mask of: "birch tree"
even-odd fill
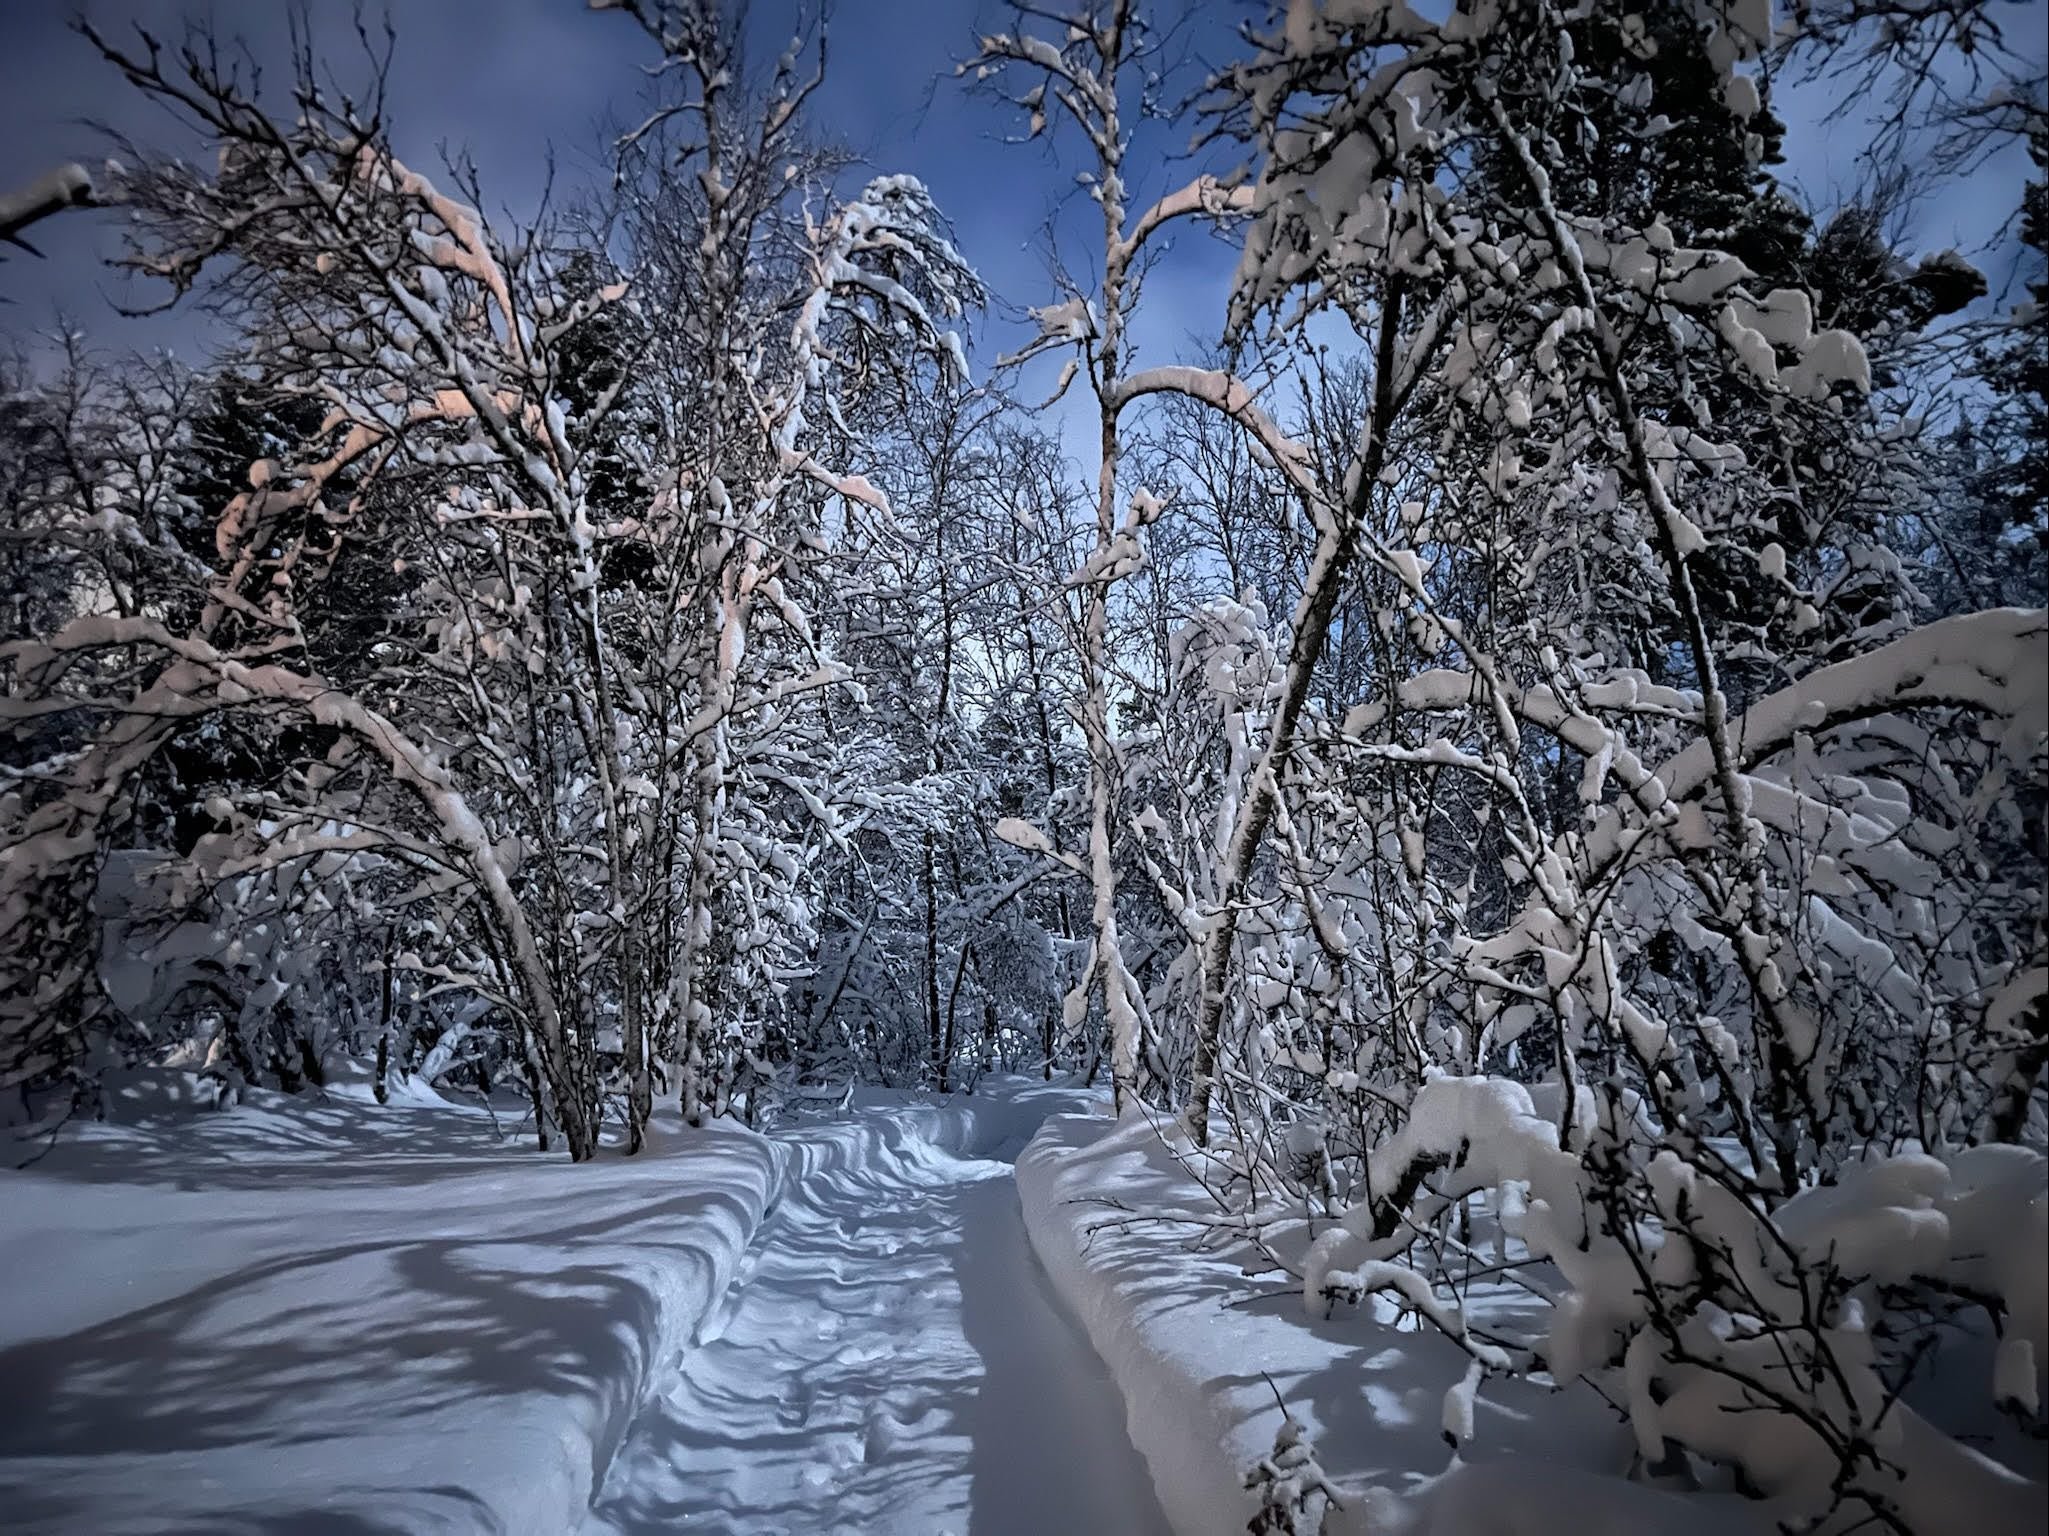
[[[90,612],[10,649],[16,714],[30,718],[89,707],[109,722],[19,807],[9,863],[11,930],[26,937],[74,890],[126,813],[123,789],[193,723],[225,712],[302,721],[326,755],[290,785],[292,808],[237,823],[272,862],[375,852],[423,870],[421,943],[396,963],[492,1001],[519,1043],[537,1092],[577,1158],[593,1152],[616,1064],[629,1147],[640,1142],[656,1049],[670,1051],[686,1116],[727,1101],[737,1069],[758,1046],[760,1018],[739,1009],[782,961],[762,897],[802,877],[777,842],[790,807],[823,807],[791,766],[789,699],[838,682],[784,579],[784,542],[802,532],[801,491],[879,500],[866,480],[826,468],[809,449],[838,396],[897,353],[956,369],[961,351],[933,321],[977,291],[915,181],[883,178],[846,203],[786,176],[789,122],[806,89],[792,59],[768,85],[760,126],[734,161],[759,188],[739,207],[717,167],[699,181],[705,226],[719,228],[696,362],[735,437],[708,439],[713,460],[675,456],[657,432],[614,430],[636,364],[660,338],[621,277],[567,251],[547,223],[502,240],[474,209],[390,153],[377,90],[361,103],[331,95],[302,55],[289,126],[210,52],[118,47],[87,31],[117,70],[219,144],[218,172],[138,162],[101,191],[135,213],[133,268],[183,293],[199,285],[246,328],[266,389],[319,403],[319,426],[281,455],[260,458],[220,514],[195,611]],[[345,683],[322,652],[324,595],[381,565],[397,578],[386,629]],[[7,949],[71,997],[93,992],[92,967],[73,927],[48,931],[64,959],[24,941]],[[770,298],[719,286],[751,268],[744,218],[773,221],[789,260],[770,269],[791,286]],[[610,316],[624,353],[598,388],[576,347]],[[619,516],[619,453],[635,454],[646,504]],[[724,122],[716,68],[691,100]],[[49,1071],[48,1053],[24,1050],[21,1074]],[[727,47],[708,11],[704,46]]]

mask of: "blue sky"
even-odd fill
[[[1052,215],[1079,265],[1099,215],[1075,187],[1076,145],[1001,144],[1020,127],[1016,115],[953,78],[953,65],[972,51],[977,24],[996,26],[1004,11],[988,0],[840,0],[834,5],[828,82],[815,101],[814,121],[882,170],[922,176],[954,223],[962,250],[1011,309],[1054,297],[1044,239]],[[652,47],[628,20],[586,11],[582,0],[389,0],[399,35],[389,106],[401,155],[431,169],[442,145],[469,150],[482,170],[488,208],[530,212],[541,192],[552,146],[558,186],[605,174],[605,125],[632,121]],[[0,186],[13,187],[66,158],[96,159],[105,151],[87,120],[102,121],[145,142],[167,142],[168,120],[140,100],[68,28],[71,0],[0,0]],[[33,233],[47,260],[11,253],[0,264],[0,332],[21,337],[48,328],[58,307],[101,345],[203,351],[205,319],[188,311],[141,321],[120,319],[106,301],[123,287],[100,263],[118,247],[117,221],[104,214],[51,220]],[[1185,353],[1217,333],[1232,256],[1221,244],[1191,229],[1153,275],[1137,340],[1155,358]],[[1998,285],[2011,268],[2012,251],[1981,250],[2015,204],[2026,160],[2011,152],[1918,210],[1915,245],[1976,251]],[[272,0],[86,0],[85,12],[111,34],[137,20],[175,41],[187,17],[210,18],[221,35],[241,35],[284,83],[287,3]],[[1857,116],[1821,123],[1832,97],[1811,88],[1782,91],[1778,107],[1793,123],[1787,176],[1809,202],[1825,205],[1855,182],[1869,124]],[[362,78],[346,0],[309,0],[314,28],[343,83]],[[1185,38],[1197,76],[1202,56],[1230,46],[1230,22],[1255,7],[1194,1]],[[1151,140],[1134,201],[1185,179],[1190,167],[1162,163],[1181,143],[1162,134]],[[788,33],[789,0],[756,0],[749,28],[763,58]],[[2043,6],[1999,5],[2012,37],[2042,51]],[[980,324],[984,363],[1022,333],[999,313]]]
[[[883,172],[911,171],[926,180],[988,285],[1013,305],[1045,302],[1053,293],[1043,241],[1048,215],[1062,209],[1067,233],[1085,235],[1098,216],[1074,186],[1075,159],[1051,155],[1044,144],[1006,145],[998,140],[1021,129],[1017,115],[953,77],[954,64],[973,50],[977,18],[993,25],[999,11],[964,0],[841,0],[833,9],[827,84],[815,101],[813,121]],[[529,213],[542,191],[552,145],[558,186],[606,175],[605,125],[631,122],[653,48],[628,20],[586,11],[579,0],[391,0],[399,38],[390,86],[390,113],[401,155],[432,171],[443,145],[466,148],[480,164],[488,205]],[[168,119],[139,100],[66,26],[73,9],[59,0],[0,0],[0,186],[16,186],[64,159],[101,159],[106,151],[87,120],[101,121],[144,142],[166,142]],[[44,223],[32,234],[46,261],[10,253],[0,265],[0,329],[19,334],[47,327],[59,307],[94,338],[108,344],[196,350],[206,332],[202,317],[180,314],[143,321],[121,320],[107,302],[125,291],[100,262],[118,248],[118,221],[106,215],[85,215]],[[91,0],[86,12],[112,36],[136,20],[175,40],[187,15],[211,17],[221,33],[242,35],[282,82],[287,7],[271,0]],[[1212,315],[1230,253],[1198,236],[1182,242],[1202,254],[1170,264],[1156,288],[1161,306],[1195,319],[1195,289]],[[344,82],[363,75],[343,0],[313,0],[313,22]],[[786,31],[787,5],[756,5],[753,25],[763,58]],[[992,316],[983,337],[1001,346],[1017,333]],[[1163,165],[1151,178],[1162,189],[1173,171]]]

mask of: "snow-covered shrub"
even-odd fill
[[[1211,87],[1211,131],[1252,151],[1250,181],[1177,193],[1176,210],[1246,221],[1229,322],[1233,370],[1105,368],[1124,290],[1040,311],[1041,349],[1073,348],[1103,397],[1106,488],[1126,393],[1176,393],[1230,421],[1300,512],[1304,572],[1248,671],[1216,644],[1222,696],[1208,706],[1185,668],[1229,610],[1195,609],[1120,738],[1100,696],[1083,705],[1099,819],[1085,858],[1012,830],[1092,883],[1105,1020],[1148,1043],[1132,1085],[1182,1109],[1208,1184],[1283,1264],[1327,1181],[1345,1214],[1300,1261],[1312,1309],[1388,1291],[1472,1356],[1465,1398],[1495,1371],[1592,1379],[1627,1408],[1648,1462],[1676,1443],[1808,1515],[1910,1524],[1899,1481],[1927,1440],[1901,1400],[1933,1346],[1928,1320],[1980,1306],[2000,1334],[2001,1396],[2022,1401],[2043,1277],[2029,1264],[1980,1293],[1952,1224],[1995,1159],[2010,1252],[2040,1222],[2045,730],[2042,611],[1933,614],[1906,540],[1928,504],[1900,378],[1915,335],[1977,290],[1968,280],[1889,306],[1842,293],[1843,234],[1822,245],[1764,168],[1782,130],[1762,91],[1774,15],[1764,0],[1564,8],[1530,0],[1449,9],[1295,1]],[[1112,255],[1139,245],[1120,202],[1126,5],[1102,5],[1060,39],[1021,29],[983,41],[985,68],[1034,80],[1032,132],[1057,99],[1094,156]],[[1310,319],[1351,328],[1366,363],[1344,435],[1283,430],[1242,378],[1260,368],[1323,377]],[[1541,1334],[1482,1332],[1454,1300],[1485,1242],[1544,1298]],[[1135,580],[1161,541],[1105,502],[1081,585]],[[1112,946],[1138,928],[1133,884],[1156,899],[1153,955],[1133,966]]]
[[[1336,1491],[1317,1462],[1312,1444],[1300,1423],[1283,1409],[1283,1422],[1275,1437],[1272,1452],[1258,1461],[1246,1474],[1244,1486],[1258,1498],[1259,1508],[1246,1528],[1255,1536],[1321,1536],[1327,1512],[1338,1505]]]

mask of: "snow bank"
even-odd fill
[[[1299,1285],[1246,1280],[1242,1251],[1199,1242],[1196,1227],[1127,1216],[1205,1218],[1216,1209],[1202,1190],[1178,1168],[1151,1126],[1063,1116],[1049,1121],[1017,1161],[1017,1181],[1030,1238],[1057,1291],[1080,1320],[1127,1400],[1130,1437],[1149,1464],[1161,1504],[1181,1536],[1237,1536],[1254,1512],[1242,1475],[1271,1445],[1281,1421],[1266,1375],[1305,1427],[1344,1504],[1327,1522],[1334,1536],[1631,1536],[1649,1529],[1689,1536],[1762,1536],[1775,1528],[1761,1507],[1726,1494],[1677,1494],[1625,1479],[1633,1452],[1628,1430],[1590,1394],[1515,1381],[1489,1380],[1474,1398],[1474,1437],[1455,1454],[1442,1437],[1445,1394],[1465,1375],[1466,1356],[1440,1335],[1393,1327],[1384,1303],[1327,1321],[1303,1316]],[[1530,1302],[1512,1290],[1474,1285],[1467,1307],[1504,1323]]]
[[[252,1090],[243,1106],[217,1113],[201,1107],[211,1093],[188,1073],[142,1073],[118,1089],[108,1123],[73,1126],[32,1168],[0,1176],[0,1501],[9,1532],[374,1530],[562,1533],[580,1526],[628,1429],[694,1343],[726,1325],[757,1229],[796,1180],[857,1192],[954,1157],[1010,1158],[1049,1112],[1083,1108],[1085,1093],[1012,1084],[999,1097],[932,1104],[875,1089],[860,1094],[856,1116],[800,1124],[769,1138],[726,1123],[691,1133],[659,1120],[641,1157],[607,1153],[583,1167],[537,1153],[515,1121],[417,1089],[382,1107],[358,1084],[332,1088],[322,1103]],[[36,1150],[13,1142],[11,1164]]]
[[[491,1530],[555,1535],[576,1525],[640,1400],[718,1302],[793,1159],[779,1143],[732,1126],[656,1133],[646,1154],[576,1167],[499,1134],[486,1114],[425,1095],[383,1108],[347,1087],[318,1104],[256,1093],[238,1109],[194,1117],[166,1090],[131,1124],[77,1126],[28,1171],[0,1173],[0,1475],[0,1500],[10,1531]]]

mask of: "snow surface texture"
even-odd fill
[[[1767,1506],[1726,1493],[1677,1492],[1624,1477],[1633,1457],[1628,1427],[1588,1392],[1492,1378],[1469,1398],[1451,1391],[1466,1373],[1467,1357],[1436,1332],[1394,1326],[1388,1302],[1331,1321],[1304,1316],[1299,1285],[1246,1279],[1240,1252],[1199,1247],[1196,1234],[1216,1208],[1148,1124],[1067,1117],[1050,1120],[1017,1161],[1017,1179],[1030,1238],[1055,1286],[1083,1324],[1134,1411],[1130,1429],[1180,1536],[1220,1536],[1243,1529],[1255,1506],[1241,1484],[1245,1470],[1271,1450],[1281,1419],[1267,1376],[1303,1426],[1342,1503],[1325,1524],[1329,1536],[1630,1536],[1651,1531],[1689,1536],[1767,1536],[1778,1529]],[[2013,1480],[2011,1508],[1963,1502],[1929,1530],[2040,1530],[2042,1483]],[[1468,1316],[1509,1333],[1528,1332],[1535,1302],[1510,1286],[1475,1283],[1465,1298]],[[1473,1435],[1455,1454],[1443,1438],[1449,1393],[1473,1418]]]
[[[1631,1432],[1588,1393],[1492,1379],[1463,1404],[1475,1432],[1455,1456],[1441,1434],[1466,1358],[1436,1333],[1393,1326],[1384,1301],[1329,1321],[1303,1315],[1299,1287],[1247,1280],[1237,1256],[1192,1240],[1211,1204],[1148,1125],[1080,1115],[1087,1095],[1029,1085],[936,1105],[872,1090],[847,1115],[758,1136],[731,1125],[658,1136],[645,1155],[576,1167],[540,1156],[485,1114],[423,1093],[381,1109],[351,1085],[316,1103],[260,1093],[226,1113],[195,1111],[196,1078],[155,1072],[116,1096],[122,1123],[75,1127],[39,1164],[0,1183],[0,1506],[9,1532],[859,1531],[1004,1536],[1072,1531],[1227,1536],[1251,1518],[1243,1477],[1280,1428],[1269,1374],[1340,1493],[1329,1536],[1617,1536],[1644,1531],[1765,1536],[1774,1524],[1760,1503],[1627,1481]],[[1475,1282],[1468,1313],[1511,1332],[1528,1331],[1530,1299]],[[1962,1530],[2027,1529],[1984,1508],[1959,1508]]]
[[[145,1114],[138,1124],[75,1126],[39,1164],[5,1178],[0,1235],[0,1508],[9,1531],[562,1531],[573,1528],[652,1374],[725,1291],[780,1180],[785,1156],[775,1142],[727,1127],[661,1139],[647,1157],[578,1167],[501,1139],[482,1109],[462,1110],[429,1095],[381,1109],[358,1090],[337,1089],[323,1106],[258,1092],[234,1111]],[[197,1080],[163,1073],[162,1091]]]
[[[766,1224],[728,1307],[712,1316],[673,1382],[638,1418],[586,1529],[593,1532],[766,1531],[1042,1536],[1072,1531],[1148,1536],[1169,1531],[1122,1423],[1123,1405],[1083,1335],[1052,1301],[1023,1232],[1009,1161],[1049,1111],[1082,1107],[1080,1094],[1029,1089],[1016,1095],[889,1110],[885,1101],[848,1125],[807,1132],[794,1146],[802,1167]]]
[[[1083,1096],[1045,1089],[927,1109],[876,1093],[851,1116],[761,1137],[730,1125],[657,1136],[644,1156],[573,1167],[500,1135],[486,1114],[426,1094],[382,1109],[350,1086],[318,1104],[263,1093],[222,1114],[194,1112],[195,1078],[153,1073],[119,1098],[125,1123],[74,1127],[40,1163],[0,1184],[0,1522],[9,1532],[571,1532],[599,1494],[593,1529],[877,1530],[915,1532],[1165,1531],[1101,1365],[1048,1297],[1025,1240],[1004,1158],[1052,1110],[1080,1108]]]

